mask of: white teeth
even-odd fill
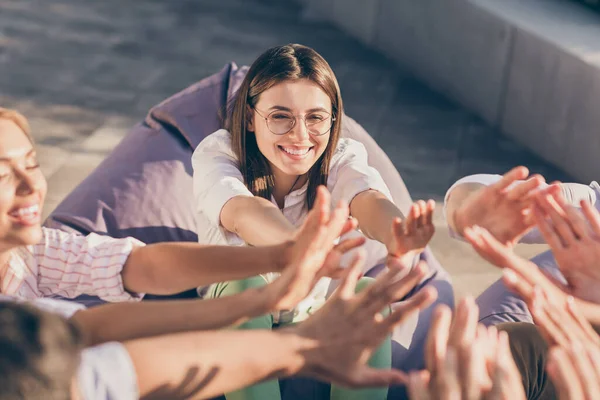
[[[310,149],[311,148],[299,149],[293,149],[289,148],[281,147],[286,153],[293,155],[303,155],[307,154]]]
[[[15,216],[20,217],[30,216],[36,213],[38,213],[39,209],[39,205],[35,205],[28,207],[19,209],[11,214]]]

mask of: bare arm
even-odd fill
[[[351,212],[357,220],[362,231],[369,237],[385,244],[389,255],[396,257],[400,257],[404,265],[412,266],[416,255],[423,251],[433,235],[435,230],[432,219],[435,206],[435,202],[431,200],[427,202],[420,200],[411,206],[408,216],[405,217],[395,204],[390,201],[384,194],[374,190],[367,190],[355,196],[351,204]]]
[[[385,244],[389,252],[390,245],[394,238],[392,228],[392,221],[396,218],[404,219],[404,216],[394,203],[391,202],[386,196],[379,192],[374,190],[367,190],[355,196],[350,205],[350,209],[351,215],[357,219],[359,227],[366,236]]]
[[[484,174],[466,177],[466,181],[454,185],[448,192],[446,196],[446,217],[449,228],[456,234],[461,235],[465,227],[475,224],[485,227],[501,241],[517,239],[520,243],[545,243],[538,230],[527,226],[523,221],[522,212],[529,207],[529,203],[523,200],[535,191],[545,187],[540,177],[535,175],[526,181],[529,172],[522,167],[516,167],[503,176]],[[578,207],[580,200],[585,199],[594,205],[596,201],[596,193],[590,186],[575,183],[560,183],[560,190],[569,204]]]
[[[269,272],[279,272],[287,264],[286,255],[286,250],[292,243],[286,243],[274,246],[260,247],[205,246],[194,243],[161,243],[135,248],[131,253],[126,262],[122,272],[122,278],[125,289],[131,292],[159,294],[164,295],[177,293],[197,287],[217,282],[240,279]]]
[[[276,332],[265,330],[252,330],[248,331],[216,331],[187,333],[137,340],[124,344],[132,360],[137,374],[140,397],[144,399],[164,398],[175,399],[195,399],[210,398],[266,379],[292,375],[300,371],[305,361],[300,352],[304,347],[310,346],[310,341],[293,334],[286,334],[283,329]]]
[[[406,274],[396,269],[384,273],[368,288],[356,295],[356,283],[361,275],[361,257],[356,257],[338,289],[327,304],[307,320],[293,327],[274,331],[263,330],[184,333],[137,340],[125,344],[136,370],[141,398],[207,398],[237,389],[262,380],[298,374],[353,387],[384,386],[400,383],[405,374],[393,369],[375,369],[365,365],[366,360],[394,328],[411,314],[430,305],[435,300],[435,289],[424,289],[383,319],[379,313],[392,299],[404,296],[428,273],[423,263]]]
[[[239,294],[218,299],[198,300],[131,302],[115,303],[102,305],[75,313],[71,319],[78,325],[83,334],[85,346],[92,346],[111,341],[125,341],[134,339],[189,331],[218,329],[242,323],[247,320],[270,311],[265,297],[256,290],[251,289]]]
[[[242,238],[245,242],[255,246],[260,246],[277,244],[283,241],[292,239],[296,230],[294,226],[289,222],[278,208],[272,203],[260,197],[236,196],[228,201],[222,208],[220,216],[221,223],[225,229],[236,234]]]
[[[449,192],[445,206],[448,226],[455,232],[462,232],[463,227],[457,227],[455,220],[455,212],[471,194],[486,186],[486,185],[479,183],[469,182],[465,183],[459,184]]]

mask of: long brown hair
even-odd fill
[[[333,123],[327,147],[322,155],[308,172],[308,187],[306,199],[307,209],[312,208],[316,197],[316,190],[319,185],[326,185],[330,166],[330,162],[338,142],[341,129],[341,117],[343,110],[342,100],[338,83],[331,68],[324,58],[311,48],[297,44],[290,44],[271,48],[260,55],[250,68],[239,89],[229,105],[227,127],[232,136],[233,149],[240,163],[240,167],[246,186],[256,196],[271,200],[274,186],[274,178],[269,164],[258,148],[255,135],[247,129],[252,110],[258,102],[261,93],[282,82],[307,79],[318,85],[331,99]]]

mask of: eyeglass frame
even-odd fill
[[[305,116],[295,115],[290,112],[283,110],[274,110],[269,113],[266,117],[260,113],[258,109],[254,107],[252,108],[260,117],[264,119],[267,127],[271,133],[278,136],[282,136],[288,134],[295,127],[297,123],[297,119],[300,118],[304,120],[305,127],[310,135],[318,137],[323,136],[330,132],[333,127],[336,117],[333,113],[328,113],[331,120],[331,124],[329,128],[323,133],[319,134],[315,134],[311,133],[310,129],[306,124]],[[276,133],[272,131],[269,125],[268,120],[270,115],[277,112],[287,112],[294,117],[294,121],[292,125],[289,130],[283,133]]]

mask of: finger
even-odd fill
[[[510,200],[521,200],[533,191],[539,190],[539,188],[545,181],[541,176],[536,174],[531,177],[524,182],[516,185],[512,188],[506,193],[506,197]]]
[[[364,263],[365,255],[364,251],[358,250],[351,263],[348,269],[348,273],[341,282],[334,295],[335,296],[339,296],[342,298],[350,298],[355,292],[356,285],[362,274],[362,267]]]
[[[553,285],[540,271],[536,264],[517,255],[506,247],[501,244],[488,232],[482,228],[479,228],[479,235],[481,239],[490,249],[489,251],[497,255],[498,266],[510,269],[517,273],[517,275],[526,280],[530,285],[537,285],[549,293],[552,293]]]
[[[498,339],[498,344],[495,356],[492,376],[493,382],[491,392],[487,399],[525,399],[525,394],[520,374],[512,356],[509,344],[508,336],[506,332],[500,332]]]
[[[498,347],[497,349],[499,362],[505,369],[509,378],[509,384],[512,386],[518,386],[520,393],[523,389],[521,375],[520,371],[519,371],[511,351],[509,337],[507,331],[503,331],[498,333]]]
[[[503,268],[503,266],[505,255],[503,251],[504,245],[498,243],[498,246],[492,246],[483,239],[486,231],[485,229],[480,229],[476,226],[464,228],[463,237],[470,243],[475,251],[483,258],[492,264]]]
[[[577,239],[570,225],[567,221],[566,212],[556,204],[553,197],[549,195],[536,197],[536,202],[547,216],[549,216],[555,231],[563,242],[568,245],[572,243]]]
[[[514,253],[510,248],[500,242],[485,229],[478,226],[474,226],[466,229],[464,235],[467,240],[473,247],[478,254],[491,263],[501,268],[508,267],[514,260]]]
[[[593,400],[600,392],[600,385],[595,376],[595,369],[591,363],[586,349],[581,342],[574,342],[568,350],[568,353],[577,371],[583,389],[586,395],[584,399]]]
[[[398,278],[406,273],[397,269],[390,269],[381,275],[365,290],[361,294],[361,303],[365,313],[368,315],[378,312],[391,303],[396,301],[402,298],[412,290],[417,284],[423,280],[428,271],[426,263],[420,262],[405,276],[399,279]]]
[[[558,235],[555,231],[553,226],[549,222],[546,217],[541,208],[536,204],[532,209],[534,219],[536,224],[546,243],[550,246],[552,250],[556,251],[560,251],[564,249],[565,245]]]
[[[417,203],[419,207],[419,218],[417,222],[417,226],[420,228],[426,226],[427,222],[427,204],[424,200],[419,200]]]
[[[340,236],[343,229],[348,220],[349,213],[349,209],[347,203],[343,201],[340,201],[332,213],[328,223],[324,240],[322,244],[324,246],[329,246],[330,242],[333,248],[333,242]]]
[[[559,393],[559,398],[562,400],[578,400],[584,398],[583,389],[574,365],[564,349],[557,347],[553,347],[549,353],[549,360],[547,370],[553,382]]]
[[[472,297],[468,296],[461,300],[457,308],[456,314],[451,328],[450,335],[449,344],[455,346],[467,346],[474,342],[476,336],[478,316],[479,314],[478,309]]]
[[[331,197],[330,193],[325,186],[321,185],[317,188],[317,194],[313,208],[317,210],[319,216],[318,223],[321,224],[326,223],[329,219],[330,209],[331,205]]]
[[[447,348],[449,336],[449,332],[452,318],[452,312],[449,307],[444,304],[440,304],[434,311],[427,339],[425,351],[425,357],[426,367],[431,373],[435,374],[437,370],[441,365],[445,356]]]
[[[343,227],[340,233],[340,236],[342,236],[349,232],[356,230],[358,226],[358,222],[355,217],[350,217],[346,222],[346,223]]]
[[[565,211],[566,215],[566,219],[570,226],[572,230],[578,238],[589,237],[589,229],[587,225],[584,217],[580,211],[576,208],[567,203],[562,194],[559,193],[553,196],[552,196],[557,204],[561,208]]]
[[[409,398],[412,400],[434,400],[429,393],[428,384],[429,383],[426,379],[424,374],[418,372],[414,372],[409,375],[408,391],[409,393]]]
[[[501,191],[507,188],[514,182],[518,180],[522,180],[526,178],[529,174],[529,170],[525,167],[521,166],[518,166],[505,173],[501,179],[497,182],[488,187],[496,191]]]
[[[409,299],[401,303],[393,305],[393,309],[391,313],[380,322],[378,332],[382,337],[388,334],[392,329],[414,313],[424,309],[430,306],[434,302],[437,297],[437,290],[433,287],[427,286]]]
[[[366,239],[364,236],[360,236],[362,237],[358,237],[346,239],[337,244],[334,248],[339,252],[343,254],[355,248],[359,247],[365,243]]]
[[[411,207],[408,218],[405,223],[405,229],[404,234],[409,235],[416,231],[418,224],[418,220],[420,216],[420,207],[418,203],[414,203]]]
[[[468,345],[462,344],[457,348],[458,367],[459,365],[458,375],[461,382],[463,399],[479,399],[481,396],[483,382],[480,378],[485,361],[482,356],[481,349],[478,342],[474,342]]]
[[[503,281],[509,290],[516,293],[521,297],[528,303],[531,303],[533,300],[533,286],[528,282],[524,279],[520,279],[520,277],[513,271],[507,268],[503,269]]]
[[[426,224],[429,225],[433,225],[433,218],[436,205],[436,204],[434,200],[428,200],[427,205],[427,213]]]
[[[566,305],[567,311],[582,331],[586,339],[598,346],[600,346],[600,338],[592,326],[582,313],[577,306],[573,297],[572,296],[568,296]]]
[[[557,324],[548,311],[543,299],[534,291],[533,301],[530,305],[530,310],[536,325],[540,328],[540,332],[550,345],[569,346],[571,342],[559,324]]]
[[[433,378],[438,389],[437,398],[444,399],[461,399],[461,394],[460,383],[458,374],[459,368],[458,357],[455,349],[449,347],[442,370]]]
[[[598,345],[588,346],[588,356],[593,367],[596,378],[595,378],[599,383],[600,381],[600,348]]]
[[[600,214],[597,209],[593,206],[586,200],[581,200],[580,204],[583,213],[591,227],[596,236],[600,238]]]
[[[379,369],[363,366],[353,373],[349,382],[332,382],[335,383],[341,383],[342,386],[347,386],[352,388],[378,387],[396,385],[403,385],[408,383],[409,379],[405,372],[395,369]]]
[[[555,277],[552,274],[549,270],[539,269],[538,268],[539,273],[544,276],[546,281],[548,282],[548,287],[553,286],[554,286],[561,290],[562,292],[567,293],[571,292],[571,289],[568,284],[566,284]],[[549,289],[545,286],[545,291]]]

